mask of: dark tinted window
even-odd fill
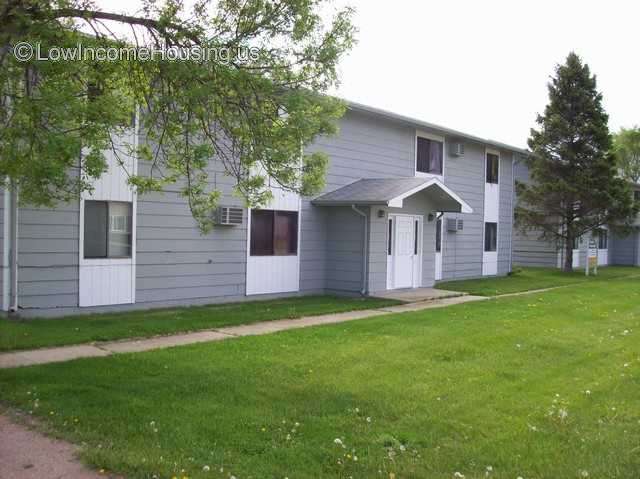
[[[499,180],[499,158],[496,154],[487,153],[486,158],[486,182],[489,183],[498,184]]]
[[[297,254],[298,215],[298,212],[282,211],[275,211],[275,217],[274,240],[274,255],[293,255]]]
[[[608,231],[606,230],[600,230],[598,236],[598,248],[601,249],[608,249]]]
[[[435,251],[437,252],[441,252],[442,234],[442,219],[438,219],[436,225],[436,238]]]
[[[131,257],[132,249],[132,203],[120,202],[110,202],[87,200],[84,204],[84,258],[126,258]]]
[[[388,255],[392,255],[392,238],[393,226],[392,219],[388,219]]]
[[[107,258],[108,231],[108,206],[107,202],[97,201],[85,201],[84,206],[84,258]]]
[[[485,225],[484,252],[493,252],[497,251],[497,223],[493,223],[487,222]]]
[[[417,162],[416,167],[419,172],[441,175],[443,170],[443,143],[441,142],[421,137],[417,137]]]
[[[254,256],[291,255],[297,254],[298,222],[298,212],[266,210],[252,210],[251,215],[251,226],[250,255]]]

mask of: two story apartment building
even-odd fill
[[[311,147],[328,153],[330,160],[324,193],[310,199],[273,187],[274,200],[262,209],[247,210],[232,192],[233,185],[218,162],[211,162],[211,179],[222,192],[219,225],[206,235],[200,233],[185,202],[176,189],[139,196],[126,183],[126,176],[111,157],[108,171],[96,183],[94,191],[73,202],[52,209],[18,206],[16,228],[12,228],[11,194],[7,189],[0,196],[2,267],[2,309],[15,309],[28,316],[200,304],[302,294],[332,293],[373,295],[385,290],[434,286],[435,281],[507,274],[512,264],[514,189],[514,165],[527,152],[514,147],[356,103],[350,103],[336,136],[319,138]],[[149,166],[129,157],[127,167],[143,174]],[[11,248],[17,248],[17,268],[11,268]],[[127,142],[144,141],[134,132]]]

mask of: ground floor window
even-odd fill
[[[435,251],[437,252],[441,252],[442,244],[442,219],[438,219],[436,223],[436,232]]]
[[[493,252],[497,251],[497,223],[493,222],[486,222],[485,225],[484,248],[484,252]]]
[[[608,231],[606,230],[599,230],[598,233],[598,248],[601,249],[608,249]]]
[[[250,253],[251,256],[275,256],[296,255],[298,246],[298,212],[292,211],[266,210],[251,210]]]
[[[130,258],[132,250],[132,204],[127,202],[114,202],[86,200],[84,204],[84,258]]]

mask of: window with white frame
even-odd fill
[[[416,145],[416,171],[418,172],[436,175],[443,175],[444,146],[444,142],[422,136],[417,136]]]
[[[85,200],[84,205],[84,249],[83,254],[85,259],[100,258],[130,258],[132,251],[132,204],[128,202],[116,202]]]

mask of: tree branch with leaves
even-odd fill
[[[0,10],[0,86],[0,172],[20,189],[22,201],[46,206],[80,197],[106,169],[105,153],[113,149],[113,140],[131,128],[131,115],[139,107],[140,145],[127,151],[149,165],[147,175],[131,175],[129,180],[141,195],[177,183],[203,232],[212,227],[211,210],[217,206],[221,193],[211,181],[210,172],[217,165],[234,179],[235,191],[250,206],[264,205],[270,198],[269,182],[307,196],[322,190],[327,163],[326,154],[305,152],[305,147],[320,135],[332,135],[345,108],[342,102],[325,94],[338,83],[337,64],[354,44],[355,29],[351,22],[353,11],[348,8],[328,14],[328,0],[198,0],[188,11],[180,1],[142,1],[137,15],[106,11],[90,0],[9,0]],[[129,57],[106,62],[87,57],[77,61],[16,60],[11,48],[20,41],[40,44],[42,52],[54,47],[128,48],[132,47],[199,49],[203,52],[225,52],[225,56],[174,60],[157,55],[143,62]]]

